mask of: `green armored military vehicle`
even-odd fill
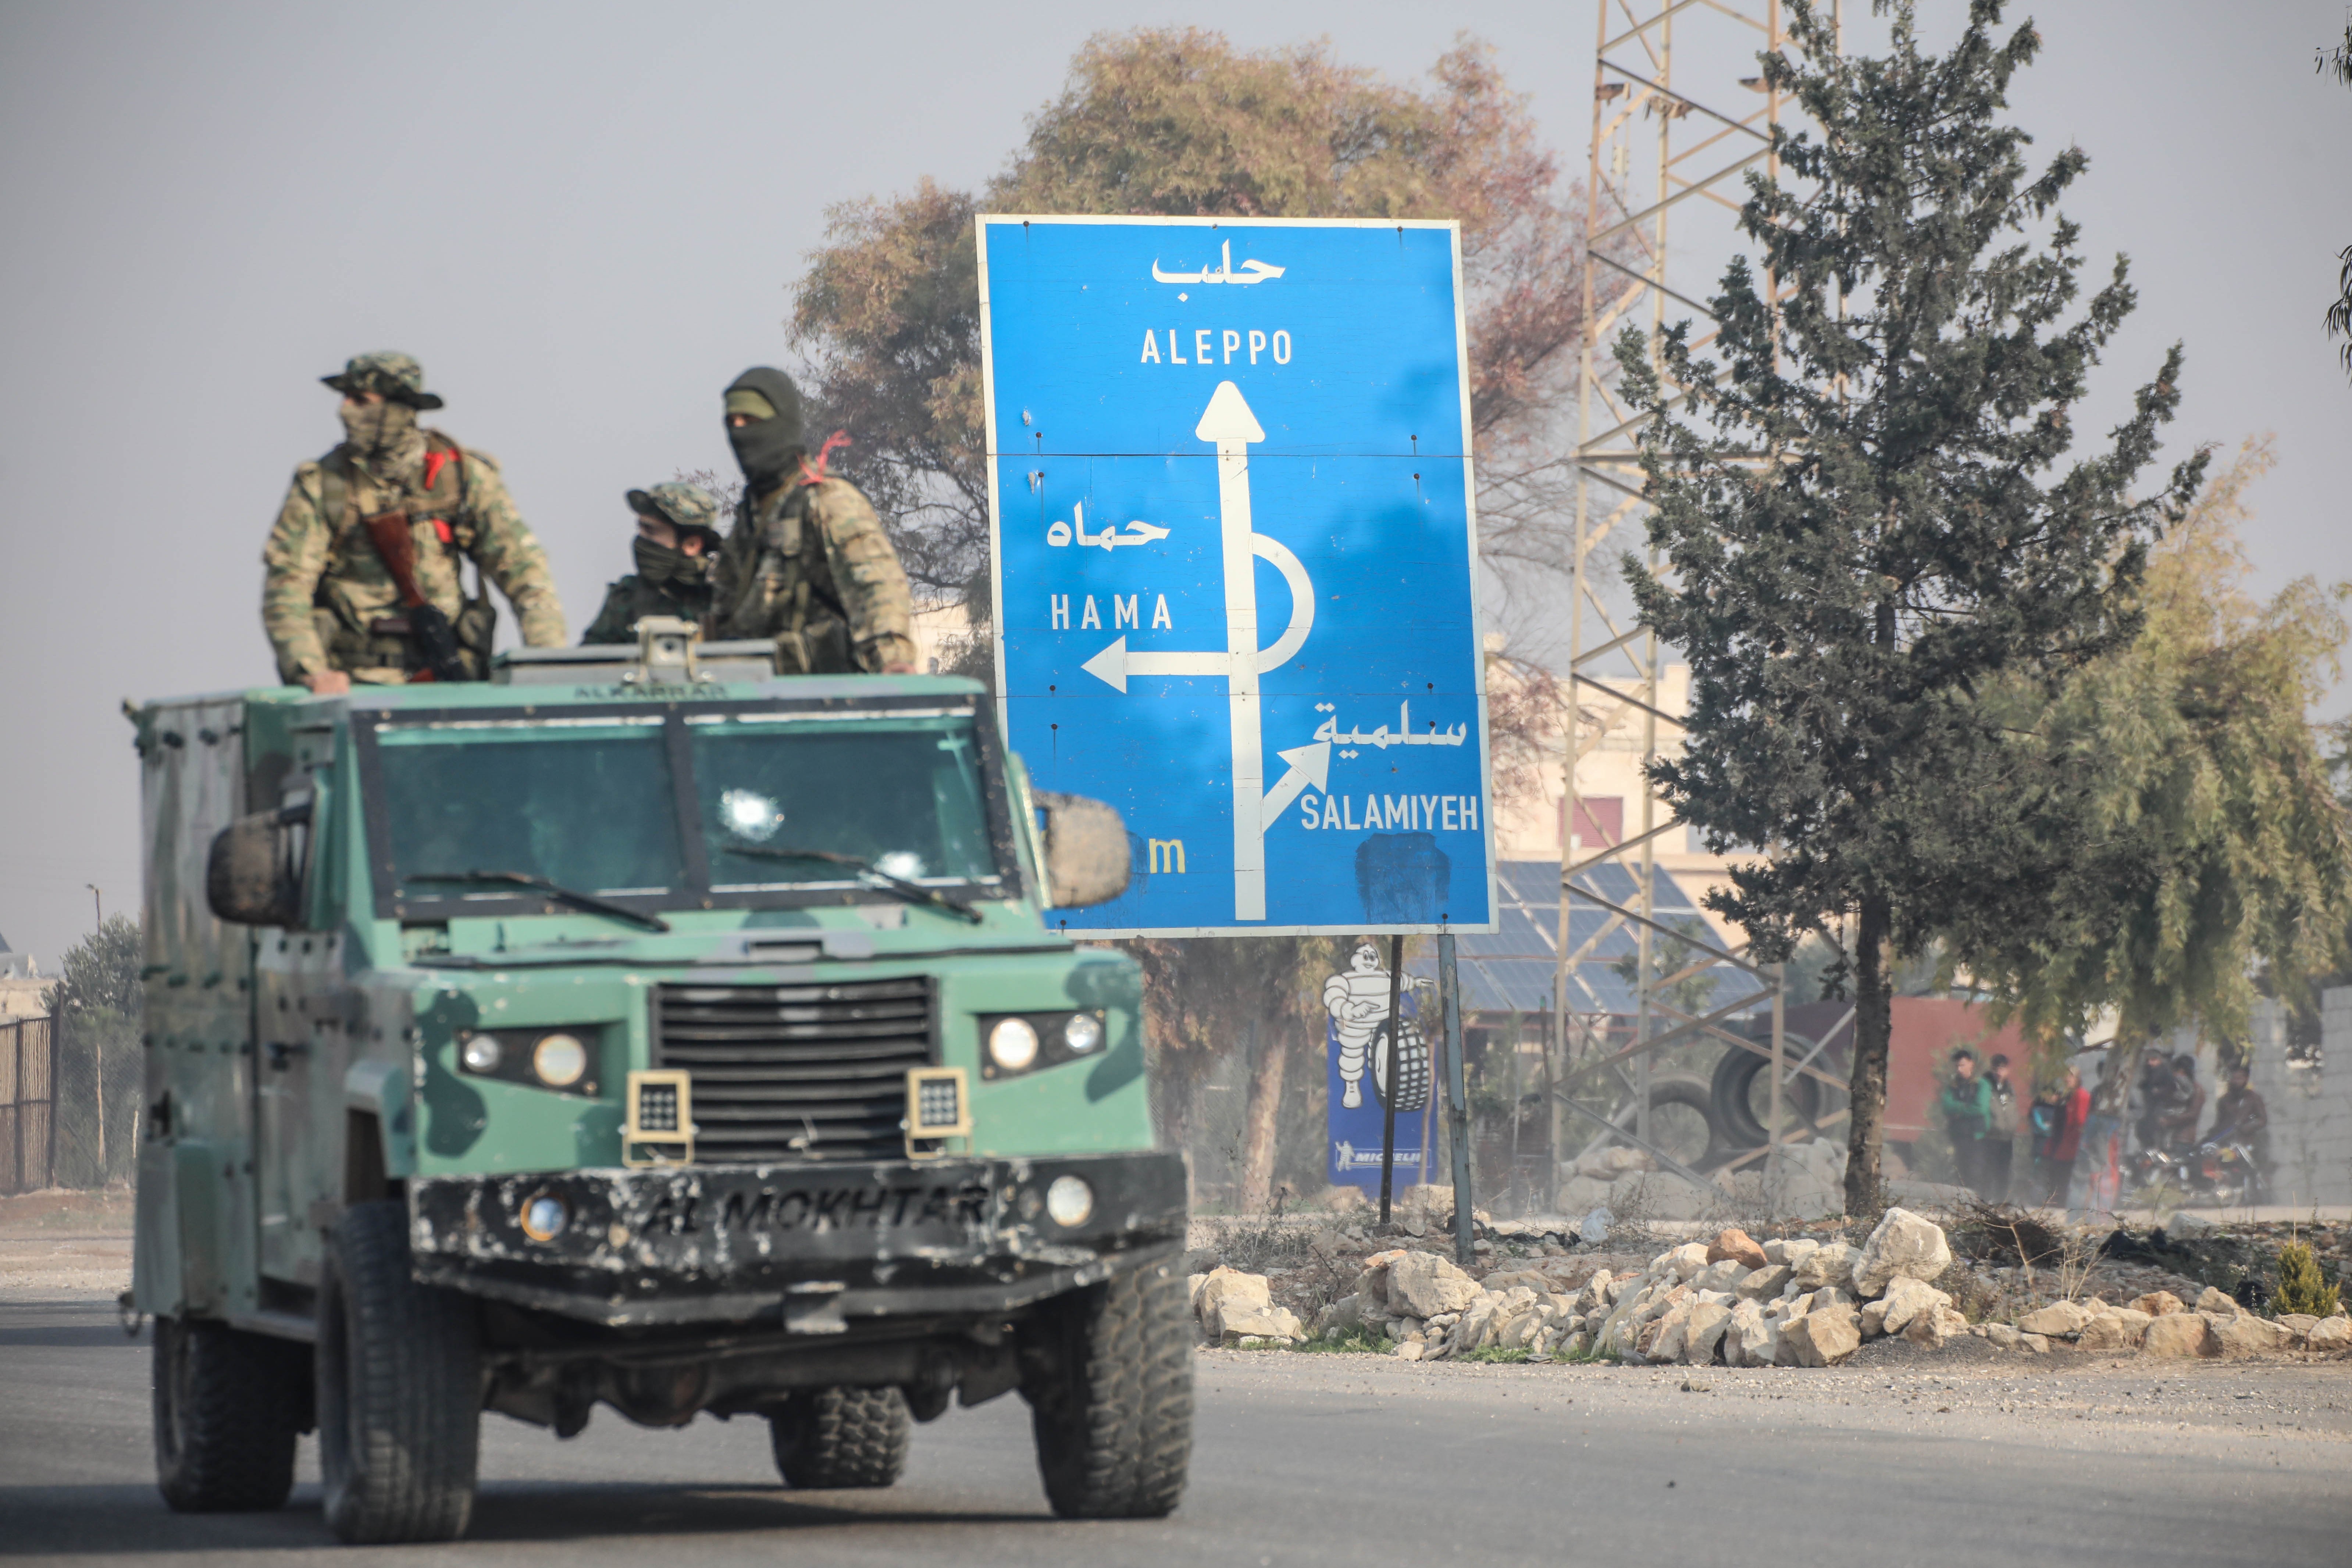
[[[1176,1505],[1189,1458],[1192,1400],[1181,1159],[1152,1149],[1136,966],[1059,935],[1049,910],[1115,897],[1130,865],[1123,827],[1100,803],[1033,794],[979,687],[945,677],[772,678],[763,645],[698,645],[684,623],[646,622],[639,647],[525,650],[486,684],[365,689],[331,699],[281,688],[155,702],[134,710],[144,788],[147,1075],[132,1307],[155,1318],[155,1436],[162,1491],[180,1510],[271,1509],[289,1493],[298,1434],[316,1427],[329,1523],[347,1542],[450,1539],[467,1527],[485,1409],[574,1435],[600,1402],[651,1426],[712,1415],[765,1417],[784,1480],[810,1488],[888,1486],[904,1468],[911,1424],[1017,1390],[1029,1405],[1047,1500],[1065,1517],[1160,1516]]]

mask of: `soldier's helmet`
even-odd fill
[[[721,504],[709,491],[688,482],[672,480],[627,492],[627,501],[635,513],[662,517],[680,531],[702,534],[707,551],[716,552],[722,541],[717,525]]]
[[[388,399],[423,411],[443,407],[443,397],[425,390],[421,363],[410,354],[391,351],[382,351],[352,356],[341,373],[321,377],[323,384],[348,395],[379,392]]]

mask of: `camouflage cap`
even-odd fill
[[[340,374],[320,377],[323,384],[348,395],[379,392],[388,399],[422,410],[438,409],[445,405],[440,395],[425,391],[421,364],[412,355],[392,351],[381,351],[352,356]]]
[[[688,482],[672,480],[646,489],[627,491],[627,502],[636,513],[664,518],[678,530],[703,533],[709,547],[716,548],[721,542],[718,525],[721,504],[710,492]]]

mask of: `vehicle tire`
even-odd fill
[[[898,1388],[830,1387],[794,1394],[783,1407],[770,1415],[772,1445],[779,1472],[790,1486],[809,1490],[892,1487],[902,1477],[908,1462],[912,1426],[910,1410]]]
[[[1024,1394],[1033,1407],[1033,1426],[1045,1490],[1055,1514],[1069,1519],[1160,1518],[1173,1510],[1184,1488],[1189,1462],[1193,1409],[1192,1350],[1185,1285],[1171,1261],[1129,1271],[1052,1300],[1024,1328]]]
[[[1769,1066],[1769,1058],[1733,1046],[1727,1048],[1715,1069],[1709,1091],[1714,1122],[1723,1142],[1738,1152],[1761,1147],[1767,1140],[1762,1116],[1756,1108],[1756,1086]],[[1783,1114],[1793,1114],[1809,1121],[1819,1119],[1822,1089],[1818,1080],[1801,1076],[1784,1084]]]
[[[316,1388],[325,1514],[331,1529],[346,1543],[447,1541],[467,1529],[476,1486],[483,1385],[475,1309],[461,1294],[420,1285],[413,1279],[404,1205],[374,1201],[349,1208],[332,1232],[319,1300]]]
[[[1694,1171],[1705,1172],[1734,1152],[1717,1121],[1708,1086],[1697,1079],[1676,1076],[1654,1078],[1650,1089],[1653,1141]],[[1657,1113],[1663,1110],[1692,1112],[1704,1126],[1703,1139],[1688,1115],[1673,1116],[1662,1128]],[[1677,1137],[1674,1127],[1680,1122],[1682,1133]]]
[[[215,1322],[160,1317],[154,1320],[154,1441],[159,1489],[171,1510],[186,1512],[259,1511],[281,1507],[291,1490],[304,1403],[302,1346],[235,1330]]]

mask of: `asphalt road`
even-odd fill
[[[402,1563],[832,1564],[949,1561],[960,1564],[1430,1564],[1442,1563],[1870,1565],[1983,1563],[2342,1565],[2352,1552],[2352,1364],[2166,1367],[2129,1361],[2065,1368],[2021,1357],[1964,1363],[1948,1353],[1823,1372],[1416,1365],[1370,1358],[1207,1352],[1200,1361],[1201,1413],[1191,1490],[1169,1521],[1071,1525],[1050,1519],[1034,1475],[1024,1407],[1014,1395],[918,1429],[911,1474],[888,1492],[791,1493],[775,1479],[761,1423],[703,1421],[681,1431],[641,1431],[606,1409],[570,1443],[500,1417],[486,1416],[482,1490],[470,1539],[451,1547],[385,1549]],[[173,1516],[154,1493],[149,1448],[149,1346],[127,1341],[102,1298],[30,1300],[0,1300],[0,1556],[73,1563],[362,1563],[379,1552],[334,1546],[320,1521],[313,1441],[304,1441],[302,1482],[286,1510],[258,1516]]]

